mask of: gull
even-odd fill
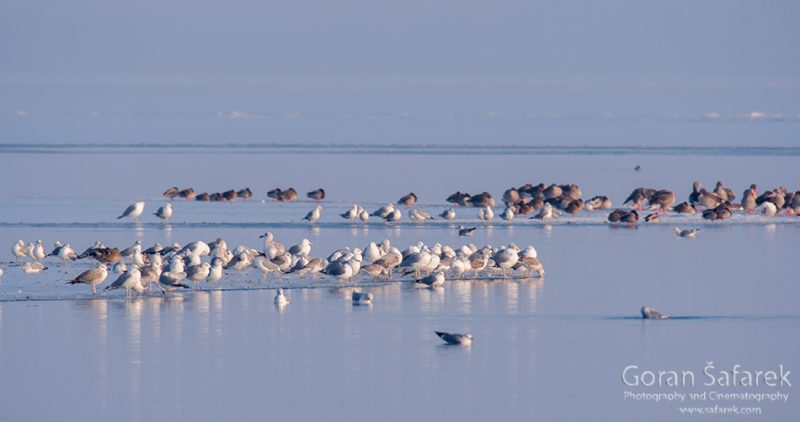
[[[408,210],[408,214],[410,219],[416,222],[424,221],[432,219],[431,215],[425,211],[416,208]]]
[[[19,258],[27,256],[27,252],[24,241],[22,240],[18,240],[12,247],[12,254],[13,254],[15,258]]]
[[[175,273],[181,273],[185,272],[185,265],[184,261],[182,257],[178,255],[174,255],[170,260],[170,264],[169,271]]]
[[[289,272],[297,272],[300,276],[304,276],[311,273],[313,278],[319,273],[327,266],[327,262],[320,258],[314,258],[309,260],[300,267],[295,270]]]
[[[668,319],[672,317],[670,315],[664,314],[658,311],[653,308],[646,306],[641,307],[641,314],[643,319]]]
[[[336,278],[341,282],[347,281],[354,276],[353,268],[346,262],[336,261],[330,263],[323,272],[328,275],[332,276]]]
[[[187,254],[195,255],[201,257],[208,256],[210,253],[210,249],[209,245],[202,241],[198,240],[190,243],[183,247],[176,253],[181,254]]]
[[[398,200],[398,203],[407,207],[411,207],[412,206],[416,203],[418,198],[417,197],[413,192],[410,193],[406,195],[405,195]]]
[[[4,273],[4,270],[1,266],[0,269],[0,277],[1,279]]]
[[[491,207],[487,206],[484,206],[478,210],[478,218],[483,221],[489,221],[493,219],[494,217],[494,213]]]
[[[511,207],[507,207],[503,212],[500,217],[504,220],[509,221],[513,219],[515,214],[514,215],[514,211]]]
[[[495,253],[492,257],[492,259],[498,267],[500,267],[503,273],[503,277],[506,278],[508,270],[516,265],[519,259],[519,255],[517,251],[509,247],[501,250]]]
[[[266,253],[270,248],[274,248],[275,254],[268,257],[272,258],[278,254],[285,252],[286,249],[284,245],[274,240],[274,236],[270,231],[258,237],[264,239],[264,249]]]
[[[361,267],[361,271],[375,278],[381,277],[385,273],[387,272],[387,269],[380,265],[376,264],[372,264]]]
[[[476,278],[479,272],[483,270],[487,267],[489,259],[488,254],[484,253],[474,253],[469,257],[471,270],[473,271]]]
[[[471,334],[465,334],[451,333],[435,331],[435,334],[438,336],[448,344],[456,345],[471,346],[473,338]]]
[[[459,236],[472,236],[475,232],[477,228],[476,227],[466,228],[462,225],[463,226],[459,226],[459,228],[458,232]]]
[[[149,266],[141,269],[141,283],[143,287],[149,291],[151,284],[156,284],[159,289],[165,294],[167,290],[159,283],[161,272],[160,267],[155,267]]]
[[[26,262],[23,266],[23,272],[27,273],[28,274],[34,274],[49,269],[45,265],[37,261],[33,261],[35,262]]]
[[[373,301],[373,293],[364,293],[353,291],[351,298],[354,305],[371,305]]]
[[[399,209],[398,211],[396,208],[393,212],[386,216],[384,220],[388,223],[391,222],[395,222],[401,220],[402,216],[402,214]]]
[[[284,291],[282,288],[278,288],[274,299],[274,303],[279,306],[284,306],[288,304],[289,303],[289,299],[287,295],[285,295]]]
[[[133,255],[136,251],[141,251],[142,240],[137,240],[133,245],[121,251],[120,254],[123,257],[129,257]]]
[[[175,253],[182,248],[181,247],[180,243],[176,242],[175,242],[171,245],[163,248],[160,252],[161,255],[164,256],[174,253]]]
[[[249,255],[245,252],[240,252],[234,256],[234,258],[229,261],[225,267],[226,269],[231,268],[235,268],[238,272],[242,272],[246,269],[251,265],[252,261]]]
[[[97,295],[96,286],[104,282],[108,274],[108,270],[105,264],[98,264],[95,268],[87,270],[75,276],[66,282],[70,285],[79,284],[85,284],[90,285],[93,295]]]
[[[370,217],[370,213],[362,208],[362,209],[359,210],[359,219],[363,222],[368,222],[368,221]]]
[[[172,203],[168,203],[161,207],[160,207],[154,215],[160,218],[162,223],[169,219],[172,216],[173,212]]]
[[[777,213],[777,206],[772,202],[766,201],[761,204],[762,212],[763,215],[768,217],[772,217],[776,215]]]
[[[413,270],[415,274],[415,278],[417,279],[421,278],[421,274],[424,269],[426,269],[432,257],[430,253],[424,250],[423,251],[408,254],[403,260],[399,267],[403,268],[407,267]]]
[[[144,267],[145,266],[144,257],[141,252],[140,250],[136,250],[132,256],[131,259],[132,264],[140,268]]]
[[[199,265],[190,266],[186,268],[187,278],[194,282],[195,287],[197,287],[198,283],[204,280],[209,276],[211,267],[209,263],[206,262]]]
[[[364,255],[364,259],[368,262],[373,263],[382,257],[381,249],[373,242],[369,242],[371,243],[365,248]]]
[[[456,215],[455,210],[454,208],[451,208],[444,211],[440,214],[440,217],[449,221],[453,221],[455,219]]]
[[[126,297],[131,295],[131,289],[132,289],[140,293],[144,291],[144,287],[141,283],[141,273],[139,269],[135,267],[120,275],[111,285],[106,287],[105,290],[114,290],[120,288],[126,288]]]
[[[445,277],[444,272],[439,271],[420,279],[416,280],[416,283],[420,284],[426,287],[435,288],[443,286],[445,281]]]
[[[34,247],[31,252],[31,257],[35,259],[36,260],[40,260],[44,259],[47,255],[41,240],[37,240],[37,241]]]
[[[301,256],[306,257],[310,254],[312,244],[309,240],[304,238],[299,244],[293,246],[288,249],[289,254],[296,256]]]
[[[386,205],[371,213],[371,216],[375,216],[384,219],[396,210],[396,205],[393,203],[387,203]]]
[[[139,201],[132,204],[119,216],[118,215],[117,219],[121,219],[126,217],[130,217],[134,221],[138,221],[138,217],[142,214],[144,209],[145,203],[144,201]]]
[[[342,217],[350,221],[353,221],[359,218],[359,206],[356,204],[352,204],[351,208],[346,212],[341,214],[341,218]]]
[[[700,230],[702,230],[700,228],[696,228],[692,229],[682,230],[678,227],[674,227],[672,232],[675,232],[678,237],[695,238]]]
[[[315,222],[320,218],[322,208],[321,206],[317,206],[317,207],[307,213],[307,214],[303,219],[308,221],[313,224]]]
[[[403,260],[401,252],[396,248],[392,248],[390,252],[387,253],[373,264],[378,265],[388,270],[389,276],[391,278],[393,268],[394,268],[401,264],[402,260]]]
[[[162,272],[159,278],[159,282],[158,283],[163,289],[165,286],[167,291],[173,291],[180,287],[188,290],[189,286],[180,282],[186,278],[186,273],[184,272],[174,273],[176,272]]]
[[[558,214],[554,209],[552,205],[549,202],[544,204],[543,208],[536,215],[531,218],[535,219],[544,220],[549,220],[555,218]]]
[[[77,259],[77,255],[76,253],[69,243],[57,248],[56,256],[65,262],[68,261],[72,261]]]
[[[292,262],[293,260],[292,255],[287,252],[285,252],[273,258],[273,259],[269,261],[278,266],[278,270],[277,272],[281,273],[287,271],[291,268]]]
[[[258,256],[255,260],[255,265],[262,275],[263,278],[267,273],[272,272],[280,272],[280,267],[267,258],[262,256]]]
[[[611,200],[606,196],[596,196],[586,202],[585,206],[587,210],[591,211],[597,209],[610,209],[613,205]]]
[[[213,282],[217,281],[221,279],[223,274],[223,269],[222,260],[219,258],[214,258],[211,263],[211,266],[207,280],[209,282]]]
[[[119,274],[123,273],[127,271],[127,266],[124,261],[119,260],[112,268],[112,272]],[[100,264],[103,265],[105,268],[105,264]]]

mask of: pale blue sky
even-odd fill
[[[800,108],[800,1],[423,1],[382,2],[354,0],[334,1],[32,1],[8,0],[0,4],[0,124],[6,128],[0,142],[102,140],[182,140],[205,136],[221,140],[276,139],[321,140],[376,140],[381,128],[350,123],[294,130],[290,124],[227,127],[218,121],[232,111],[245,111],[248,117],[264,114],[308,113],[479,113],[495,111],[582,114],[626,113],[655,115],[715,112],[739,117],[755,110],[797,118]],[[434,137],[456,137],[452,131],[430,132],[424,124],[412,128],[387,126],[385,132],[409,130],[408,137],[429,141]]]

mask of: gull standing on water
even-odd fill
[[[676,234],[678,237],[695,238],[701,229],[699,228],[690,229],[682,230],[678,227],[674,227],[673,230]]]
[[[105,264],[100,263],[96,268],[87,270],[75,276],[66,283],[70,285],[79,284],[85,284],[90,285],[93,295],[97,295],[96,286],[104,282],[108,274],[108,270]]]
[[[313,210],[308,212],[306,216],[303,219],[308,221],[313,224],[315,222],[320,218],[322,207],[318,206],[313,209]]]
[[[282,288],[278,288],[276,295],[274,299],[274,303],[279,306],[284,306],[288,304],[289,303],[289,299],[287,295],[285,295],[284,291]]]
[[[172,215],[173,213],[172,203],[168,203],[161,207],[160,207],[154,215],[160,218],[162,223],[166,222]]]
[[[455,219],[456,215],[455,210],[454,208],[451,208],[444,211],[440,214],[440,217],[449,221],[453,221]]]
[[[126,288],[126,297],[131,295],[131,289],[132,289],[140,293],[144,291],[144,288],[141,283],[141,272],[137,267],[133,267],[129,270],[121,275],[109,286],[104,289],[107,290],[114,290],[120,288]]]
[[[440,287],[444,285],[445,279],[444,272],[439,271],[418,280],[416,280],[416,283],[420,284],[426,287],[433,288]]]
[[[647,306],[643,306],[640,311],[643,319],[668,319],[672,317],[670,315],[664,314],[658,311],[653,308]]]
[[[142,214],[144,210],[145,202],[143,201],[139,201],[132,204],[119,216],[118,215],[117,219],[121,219],[127,217],[131,217],[132,221],[138,222],[138,217]]]
[[[25,244],[23,240],[18,240],[12,247],[12,254],[14,255],[15,259],[27,256],[27,250],[25,246]]]
[[[435,334],[447,343],[454,345],[462,345],[467,346],[471,345],[473,339],[472,335],[467,333],[465,334],[451,333],[435,331]]]
[[[484,207],[479,209],[478,214],[478,218],[483,221],[491,221],[494,217],[494,212],[491,207],[487,206]]]
[[[352,303],[355,305],[371,305],[373,301],[373,293],[364,293],[353,291],[352,296]]]

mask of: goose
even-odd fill
[[[318,202],[323,200],[326,196],[325,190],[321,188],[319,188],[314,190],[307,193],[306,196],[310,199],[314,200]]]
[[[398,204],[404,205],[409,208],[414,205],[417,201],[417,196],[412,192],[408,194],[403,196],[398,200]]]

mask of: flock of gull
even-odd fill
[[[67,243],[56,242],[55,247],[48,252],[41,241],[26,244],[21,239],[12,245],[12,253],[16,259],[31,258],[22,265],[23,272],[33,274],[49,269],[44,263],[49,257],[53,262],[65,265],[73,261],[87,259],[97,262],[95,266],[68,279],[67,284],[87,284],[96,295],[97,287],[105,282],[111,272],[117,274],[116,279],[104,289],[109,290],[124,288],[127,294],[148,292],[153,285],[163,293],[191,287],[185,283],[192,283],[196,289],[202,281],[213,283],[221,280],[227,272],[242,275],[255,268],[264,278],[271,273],[278,278],[327,276],[341,282],[352,281],[363,275],[371,280],[400,281],[408,274],[419,287],[438,288],[444,286],[447,277],[461,278],[468,277],[479,278],[483,272],[506,278],[512,276],[512,272],[539,277],[544,277],[544,268],[533,245],[522,249],[513,243],[495,248],[489,245],[479,248],[472,243],[456,248],[438,243],[430,246],[420,242],[401,251],[386,238],[378,244],[372,242],[363,249],[347,247],[335,250],[326,257],[313,256],[311,243],[307,238],[288,248],[276,240],[270,231],[260,236],[263,240],[263,247],[258,249],[243,245],[230,249],[223,238],[208,243],[198,240],[183,246],[177,243],[165,247],[158,243],[144,250],[141,240],[122,250],[116,247],[108,247],[98,242],[79,254]],[[371,295],[359,296],[353,294],[354,303],[372,302]],[[281,300],[282,291],[276,301]]]

